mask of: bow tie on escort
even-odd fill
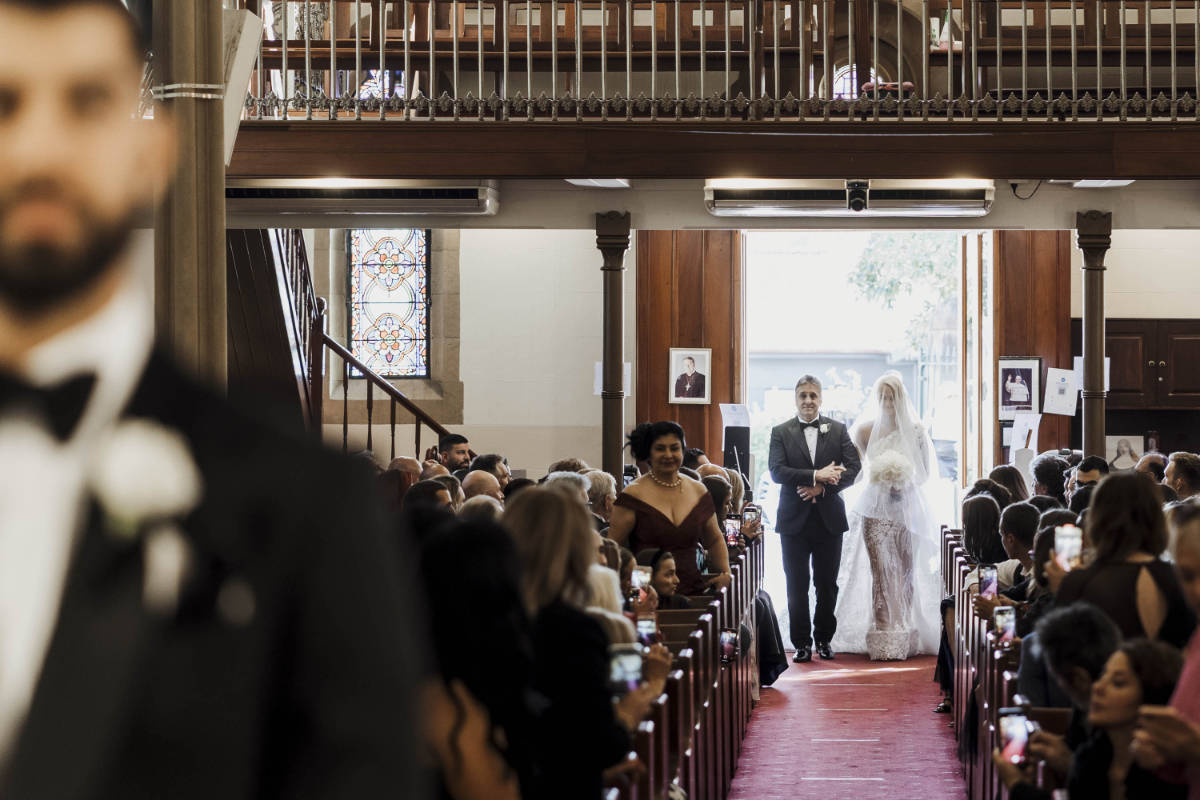
[[[65,442],[71,438],[86,408],[96,381],[95,374],[80,374],[48,387],[35,386],[20,378],[7,373],[0,373],[0,410],[27,409],[44,416],[50,429],[59,440]]]

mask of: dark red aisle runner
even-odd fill
[[[948,716],[932,713],[941,696],[932,678],[935,658],[924,656],[904,662],[872,662],[862,655],[840,655],[833,661],[791,665],[772,688],[762,690],[762,699],[753,714],[729,800],[772,800],[776,798],[819,798],[823,800],[882,798],[933,800],[964,800],[966,794]]]

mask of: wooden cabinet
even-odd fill
[[[1110,384],[1107,407],[1114,410],[1131,409],[1200,409],[1200,320],[1110,319],[1106,325],[1106,354],[1110,360]],[[1082,354],[1079,321],[1073,320],[1073,352],[1077,356]]]

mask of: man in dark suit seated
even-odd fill
[[[705,398],[705,375],[696,371],[695,359],[689,356],[683,359],[684,371],[676,378],[674,397],[679,398]]]
[[[0,0],[0,300],[0,797],[27,800],[314,798],[426,797],[414,724],[424,628],[379,511],[370,475],[307,442],[266,428],[188,378],[153,348],[153,294],[125,255],[130,234],[166,188],[176,149],[167,108],[152,121],[135,118],[144,66],[139,30],[119,0]]]

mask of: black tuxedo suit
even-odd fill
[[[793,645],[798,648],[811,646],[813,637],[819,642],[830,642],[836,630],[835,606],[843,534],[848,528],[844,502],[840,495],[841,490],[853,484],[861,468],[858,452],[843,424],[825,417],[816,420],[819,426],[827,426],[826,433],[818,433],[814,460],[809,450],[803,425],[794,417],[772,429],[768,461],[771,477],[782,487],[775,528],[780,535],[788,592],[789,622]],[[846,467],[839,484],[825,486],[824,494],[812,502],[805,502],[796,492],[799,487],[813,486],[815,471],[832,463]],[[810,581],[816,585],[817,603],[814,617],[810,621],[809,604]]]
[[[319,798],[424,797],[424,778],[415,767],[414,690],[420,677],[421,620],[372,495],[372,480],[331,454],[252,422],[194,384],[157,356],[153,357],[124,416],[147,418],[184,434],[205,483],[204,499],[181,524],[192,562],[174,613],[157,614],[143,605],[143,549],[107,533],[94,503],[69,569],[59,614],[25,724],[17,734],[0,779],[0,797],[27,800]]]

